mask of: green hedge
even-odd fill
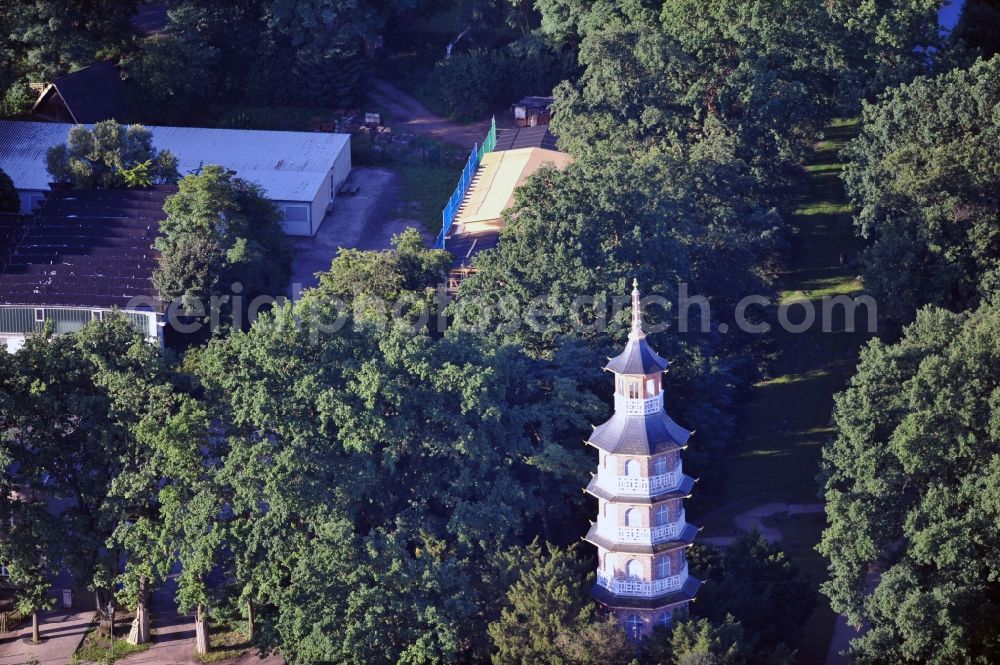
[[[422,95],[435,112],[460,120],[472,120],[485,117],[496,107],[514,102],[526,95],[548,95],[558,82],[572,75],[573,65],[569,56],[561,56],[547,49],[514,44],[497,49],[479,49],[453,54],[451,58],[437,63],[426,81]]]

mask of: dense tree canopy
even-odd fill
[[[330,301],[338,300],[349,306],[370,301],[372,305],[387,305],[391,310],[402,298],[410,298],[416,303],[427,301],[444,281],[452,262],[451,254],[444,250],[426,248],[421,233],[412,227],[392,237],[392,250],[369,251],[346,248],[339,251],[328,272],[319,273],[319,285],[306,293],[306,298]]]
[[[752,533],[738,538],[731,546],[724,548],[696,545],[689,552],[688,557],[693,575],[704,581],[695,609],[698,614],[716,622],[723,622],[729,614],[738,621],[746,631],[754,648],[768,650],[793,642],[809,618],[817,596],[808,580],[793,565],[781,549],[768,543],[760,534]]]
[[[7,52],[8,64],[34,82],[44,82],[91,64],[102,55],[112,55],[127,42],[132,33],[131,19],[138,5],[138,0],[3,0],[0,4],[0,41]]]
[[[896,345],[873,341],[863,351],[858,370],[846,391],[836,396],[834,418],[838,438],[823,451],[828,523],[820,548],[830,561],[830,578],[823,588],[836,611],[845,613],[854,624],[865,620],[871,628],[853,643],[852,655],[858,663],[991,663],[1000,657],[996,627],[1000,621],[1000,563],[996,554],[1000,510],[1000,310],[994,302],[962,315],[930,307],[922,309]],[[866,584],[873,568],[881,573]]]
[[[996,0],[966,0],[963,4],[960,18],[950,37],[960,40],[967,46],[978,50],[986,59],[1000,53],[1000,3]]]
[[[713,473],[707,460],[725,444],[733,426],[729,406],[738,368],[736,337],[728,340],[714,332],[718,321],[732,315],[734,302],[748,293],[767,293],[768,283],[761,267],[778,243],[775,213],[737,197],[748,179],[737,163],[726,163],[724,145],[717,154],[694,153],[690,159],[655,151],[641,161],[622,155],[578,162],[564,172],[541,170],[520,190],[498,249],[477,256],[478,272],[462,283],[457,311],[460,324],[476,328],[495,342],[520,344],[534,356],[547,356],[571,339],[586,342],[595,358],[612,356],[621,343],[627,312],[612,308],[615,298],[627,297],[632,280],[637,277],[644,293],[664,299],[646,309],[649,323],[666,323],[670,328],[651,337],[659,353],[677,362],[667,374],[670,409],[679,422],[699,428],[698,440],[688,457],[700,475]],[[702,331],[702,309],[696,305],[678,308],[681,284],[690,297],[705,296],[711,305],[710,330]],[[594,372],[594,392],[608,396],[611,390]]]
[[[123,316],[92,323],[75,335],[53,335],[51,330],[31,338],[17,353],[0,356],[3,372],[0,453],[1,481],[0,502],[0,559],[8,563],[14,583],[24,584],[19,605],[30,612],[46,606],[49,582],[44,575],[68,569],[82,585],[95,589],[109,589],[119,567],[112,554],[104,547],[117,522],[131,517],[112,496],[115,481],[139,456],[139,445],[131,427],[157,394],[171,393],[159,352],[128,326]]]
[[[363,321],[349,322],[336,332],[322,331],[317,322],[332,314],[315,301],[305,300],[258,321],[250,331],[212,342],[195,360],[212,415],[224,430],[225,446],[214,482],[233,515],[222,519],[240,597],[262,605],[259,638],[266,648],[281,647],[291,662],[408,662],[461,659],[483,654],[485,628],[505,587],[491,570],[490,554],[519,542],[565,496],[579,497],[578,468],[556,470],[567,440],[578,452],[580,430],[599,407],[562,372],[548,371],[510,349],[489,349],[468,336],[451,334],[437,340],[398,326],[378,334]],[[557,486],[571,483],[573,491],[559,492]]]
[[[589,587],[591,562],[578,559],[573,551],[550,547],[546,553],[536,541],[526,548],[517,548],[505,556],[516,580],[508,587],[499,618],[487,628],[493,644],[492,662],[496,665],[528,665],[536,663],[563,663],[567,665],[629,665],[637,651],[613,618],[598,613],[590,595]]]
[[[240,320],[229,319],[239,326],[250,324],[244,315],[257,296],[284,297],[293,250],[282,228],[280,214],[258,186],[237,178],[233,171],[209,164],[197,174],[185,176],[179,183],[179,191],[168,199],[163,207],[168,216],[160,225],[160,233],[154,245],[161,253],[160,265],[153,275],[153,282],[165,300],[180,299],[186,312],[197,317],[210,316],[212,297],[219,298],[219,307],[224,317],[240,314]],[[239,305],[232,299],[240,295]]]
[[[178,176],[176,157],[168,151],[157,151],[152,145],[152,133],[141,125],[122,126],[113,119],[95,123],[91,129],[83,125],[75,125],[69,131],[66,143],[49,147],[46,155],[47,169],[54,182],[69,183],[80,189],[127,187],[147,187],[153,184],[175,182]]]
[[[1000,56],[988,61],[979,61],[967,70],[957,69],[933,78],[922,78],[888,92],[878,104],[865,107],[861,134],[844,153],[850,159],[844,177],[850,195],[859,208],[856,223],[858,233],[870,242],[861,259],[866,289],[877,299],[880,313],[895,325],[908,323],[917,308],[928,303],[959,309],[975,306],[981,298],[1000,289],[1000,169],[1000,118],[995,110],[1000,102]]]

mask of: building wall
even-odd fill
[[[17,190],[20,200],[21,207],[20,212],[23,214],[28,214],[32,212],[33,208],[38,206],[40,202],[45,197],[47,190]]]
[[[688,601],[655,609],[614,608],[613,612],[623,630],[633,639],[651,634],[665,615],[669,616],[669,624],[673,625],[689,616],[689,610]],[[629,632],[627,622],[630,616],[638,617],[642,622],[639,635],[634,635]]]
[[[339,189],[347,179],[352,169],[350,139],[345,147],[337,157],[324,183],[316,194],[312,203],[312,221],[311,236],[317,232],[325,217],[330,204]]]
[[[294,236],[312,236],[317,232],[325,217],[336,193],[346,180],[352,168],[350,149],[349,142],[338,156],[324,181],[315,193],[312,201],[272,201],[283,211],[286,206],[304,206],[308,208],[308,221],[287,221],[283,224],[286,234]]]
[[[53,323],[56,334],[63,334],[78,331],[93,319],[110,314],[113,310],[109,308],[37,307],[25,306],[0,306],[0,342],[7,351],[14,352],[22,346],[28,335],[41,332],[48,321]],[[162,329],[158,324],[158,317],[154,312],[136,311],[122,311],[132,328],[143,334],[151,343],[162,344]]]

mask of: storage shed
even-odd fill
[[[259,184],[266,195],[285,215],[284,227],[287,235],[313,236],[331,207],[333,198],[351,171],[350,134],[146,126],[152,133],[154,147],[158,150],[169,150],[178,158],[180,176],[199,172],[204,165],[215,164],[234,170],[240,178]],[[31,212],[44,197],[49,185],[45,156],[49,147],[65,141],[72,124],[17,121],[0,121],[0,168],[10,176],[21,198],[22,212]]]
[[[127,108],[121,79],[115,66],[109,62],[100,62],[56,79],[45,87],[32,109],[32,115],[40,119],[64,122],[92,123],[104,120],[121,118],[125,116]]]

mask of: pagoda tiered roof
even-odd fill
[[[610,359],[604,369],[618,374],[639,375],[646,375],[667,370],[670,363],[651,349],[646,339],[646,335],[639,330],[639,334],[631,334],[625,348],[621,354]]]
[[[612,454],[654,455],[681,449],[685,447],[692,433],[675,423],[668,415],[661,411],[645,415],[627,415],[617,412],[606,422],[595,428],[587,443]]]

